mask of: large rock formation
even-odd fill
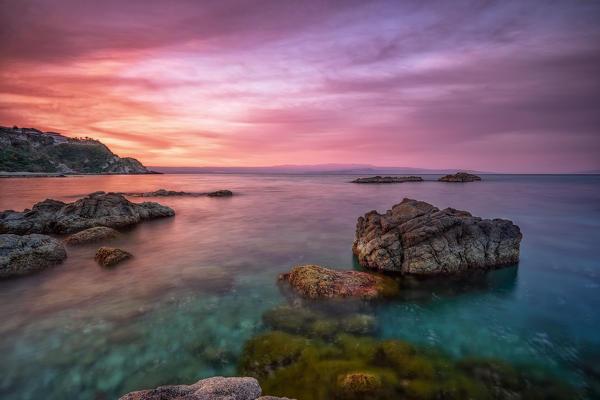
[[[481,177],[477,176],[477,175],[461,172],[457,172],[456,174],[452,175],[447,175],[443,177],[438,179],[438,181],[445,182],[466,182],[481,181]]]
[[[124,195],[136,197],[176,197],[181,196],[198,197],[202,196],[215,197],[228,197],[234,194],[229,190],[217,190],[219,191],[205,193],[193,192],[175,191],[163,189],[159,189],[151,192],[127,192],[119,193]]]
[[[405,198],[401,203],[397,204],[384,214],[371,211],[358,219],[353,250],[362,266],[378,270],[423,275],[453,273],[477,269],[488,269],[511,265],[519,262],[519,248],[522,235],[519,228],[510,221],[501,219],[484,219],[472,216],[470,213],[449,208],[441,210],[425,202]]]
[[[279,400],[287,400],[283,398],[268,396],[260,397],[262,392],[261,388],[258,382],[255,378],[247,377],[233,377],[229,378],[219,377],[214,377],[201,380],[191,385],[163,386],[150,390],[146,390],[134,392],[122,396],[119,400]]]
[[[63,261],[67,256],[64,246],[60,241],[45,235],[34,234],[22,236],[11,234],[0,234],[0,278],[27,274],[45,269]]]
[[[392,279],[363,272],[350,270],[351,271],[339,271],[330,269],[315,265],[306,265],[292,268],[290,272],[279,275],[279,280],[287,282],[298,292],[303,296],[310,299],[335,298],[346,298],[351,297],[365,299],[373,299],[393,294],[397,289],[396,283]]]
[[[99,226],[105,226],[115,228],[123,227],[136,224],[142,221],[162,217],[174,216],[175,212],[170,208],[154,202],[132,203],[120,194],[112,193],[97,192],[71,203],[64,203],[60,201],[48,199],[34,205],[32,210],[27,210],[20,212],[9,210],[0,212],[0,233],[28,234],[33,233],[53,233],[60,234],[76,232],[89,228]]]
[[[375,177],[358,178],[350,183],[392,183],[415,182],[421,182],[424,180],[418,176],[398,177],[384,176],[386,177],[377,176],[373,176]]]
[[[18,172],[73,173],[116,174],[145,174],[152,173],[137,160],[133,158],[122,158],[111,152],[105,145],[98,141],[90,138],[70,138],[57,133],[40,131],[32,128],[0,127],[0,171]]]

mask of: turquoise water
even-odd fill
[[[466,184],[437,183],[434,176],[426,176],[427,182],[384,185],[359,185],[347,183],[356,176],[242,175],[201,175],[95,176],[91,177],[0,179],[0,209],[22,210],[48,197],[69,202],[92,191],[149,191],[161,188],[200,192],[231,188],[237,195],[231,198],[160,198],[156,200],[175,209],[176,217],[140,224],[111,244],[133,252],[135,258],[113,269],[101,269],[92,259],[97,246],[71,248],[65,264],[30,277],[0,281],[0,397],[4,399],[113,399],[129,391],[166,384],[189,383],[212,375],[235,375],[241,349],[246,339],[265,331],[260,314],[286,301],[277,287],[276,276],[294,266],[312,263],[342,269],[357,268],[351,249],[357,217],[371,210],[384,211],[407,196],[441,207],[453,206],[483,217],[501,217],[513,220],[523,231],[520,265],[469,279],[416,282],[405,280],[400,298],[367,309],[377,317],[377,337],[396,338],[437,348],[452,357],[482,356],[499,358],[528,369],[545,369],[578,386],[597,386],[600,372],[600,260],[597,251],[600,235],[600,176],[489,175],[482,182]]]

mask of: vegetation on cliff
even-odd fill
[[[0,127],[0,171],[13,172],[62,173],[104,173],[127,174],[143,174],[151,172],[134,158],[122,158],[111,152],[109,148],[100,142],[90,138],[69,138],[57,133],[40,131],[32,128]]]

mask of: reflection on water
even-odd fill
[[[600,283],[598,257],[594,250],[600,238],[600,178],[593,176],[491,176],[480,183],[454,185],[431,182],[384,185],[349,185],[350,176],[220,175],[151,175],[10,179],[0,180],[0,209],[25,209],[46,198],[68,201],[94,191],[145,192],[160,189],[197,192],[231,189],[237,195],[228,199],[169,197],[152,199],[176,209],[176,217],[139,224],[109,244],[132,252],[135,258],[112,269],[101,268],[92,260],[97,246],[71,247],[66,262],[48,271],[20,279],[0,281],[0,397],[10,399],[114,398],[128,391],[170,383],[189,383],[206,376],[235,375],[244,341],[265,331],[262,313],[286,301],[277,287],[276,276],[293,266],[312,263],[337,268],[357,268],[351,250],[356,218],[370,210],[384,211],[407,196],[443,207],[452,206],[485,217],[505,217],[520,225],[523,235],[521,265],[468,278],[401,279],[401,297],[392,301],[366,306],[360,310],[376,317],[375,335],[434,347],[453,357],[481,356],[501,358],[512,363],[548,369],[579,385],[597,384],[600,344],[597,333],[600,322]]]

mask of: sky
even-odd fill
[[[121,156],[134,156],[148,166],[261,166],[291,164],[349,163],[441,169],[449,168],[504,172],[565,172],[600,169],[600,1],[525,1],[275,1],[37,0],[0,0],[0,125],[26,127],[97,138]]]

